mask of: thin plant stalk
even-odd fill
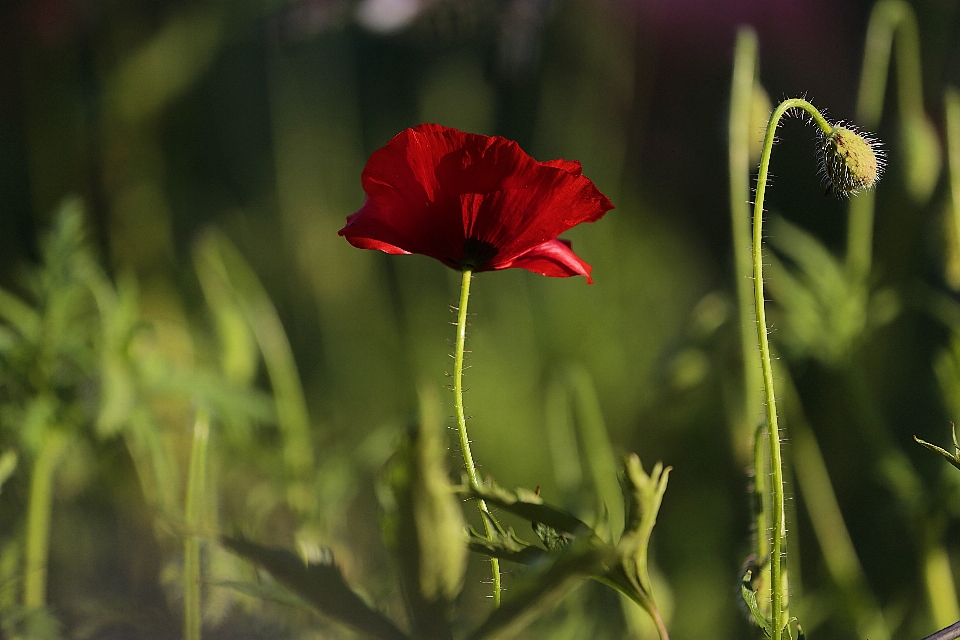
[[[783,619],[786,613],[783,602],[782,559],[785,544],[783,472],[772,363],[764,306],[762,248],[762,231],[763,205],[775,132],[780,120],[787,111],[800,108],[807,113],[824,134],[830,134],[832,127],[814,106],[805,100],[793,98],[781,102],[770,117],[763,144],[757,182],[753,221],[753,242],[752,249],[756,323],[763,377],[772,477],[772,536],[770,560],[771,564],[771,604],[772,640],[781,640],[783,631]]]
[[[943,544],[938,540],[933,540],[925,547],[923,560],[924,566],[924,579],[930,604],[932,618],[936,627],[943,627],[960,618],[960,612],[949,555]]]
[[[875,4],[869,21],[856,111],[858,123],[869,129],[876,129],[881,119],[889,65],[894,38],[897,37],[896,56],[898,89],[897,93],[900,116],[922,114],[922,76],[919,34],[916,18],[910,5],[903,0],[881,0]]]
[[[750,154],[749,147],[752,100],[757,69],[757,36],[752,29],[744,28],[739,31],[736,43],[731,94],[730,119],[728,125],[728,139],[731,221],[733,244],[734,266],[739,313],[743,370],[743,399],[741,423],[735,427],[734,441],[738,457],[749,455],[749,447],[756,422],[762,413],[761,402],[762,384],[761,369],[756,366],[758,351],[755,332],[755,318],[752,300],[750,239]]]
[[[953,229],[955,236],[954,241],[958,256],[960,253],[960,91],[953,87],[948,87],[945,96],[945,109],[947,152],[948,174],[950,189]]]
[[[210,422],[209,412],[202,408],[197,410],[194,428],[189,467],[185,505],[185,518],[186,536],[184,542],[183,582],[184,598],[184,629],[183,634],[185,640],[200,640],[202,631],[201,586],[201,542],[199,535],[205,510],[206,480]]]
[[[756,541],[755,550],[757,561],[760,562],[770,554],[770,541],[765,534],[769,527],[770,517],[770,495],[767,483],[768,476],[763,435],[765,430],[762,424],[755,429],[754,450],[754,484]]]
[[[909,4],[901,0],[881,0],[874,5],[869,22],[856,110],[857,122],[869,130],[876,130],[881,120],[889,66],[894,39],[896,37],[897,92],[900,118],[914,117],[923,115],[922,74],[920,57],[918,28],[915,16]],[[861,281],[865,280],[871,270],[875,207],[875,194],[872,189],[850,196],[847,239],[846,264],[851,277]]]
[[[50,526],[53,497],[53,490],[56,471],[69,440],[65,433],[57,429],[50,429],[44,436],[31,472],[25,543],[25,570],[23,586],[23,604],[25,609],[30,610],[44,607],[46,603],[46,595],[50,538]]]
[[[570,369],[568,375],[576,406],[577,424],[583,448],[584,457],[598,498],[607,510],[606,526],[609,530],[611,543],[615,545],[624,531],[624,496],[617,481],[618,467],[594,384],[588,372],[582,367],[577,366]]]
[[[461,290],[458,311],[457,328],[455,348],[454,381],[454,401],[459,440],[465,468],[471,485],[479,487],[479,481],[470,447],[470,441],[467,434],[462,385],[467,317],[467,312],[472,271],[465,269],[462,273]],[[494,606],[499,608],[501,599],[501,578],[498,558],[490,557],[491,564]],[[486,533],[489,539],[493,533],[490,521],[491,516],[484,500],[477,500]]]

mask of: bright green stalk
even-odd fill
[[[44,436],[33,465],[31,474],[25,544],[25,566],[23,600],[24,608],[28,610],[45,606],[48,569],[50,525],[53,497],[53,489],[56,470],[70,438],[63,432],[57,429],[50,429]]]
[[[479,482],[470,447],[470,442],[467,434],[462,385],[467,313],[472,271],[466,269],[462,274],[461,292],[459,304],[455,350],[454,379],[454,400],[460,446],[466,471],[471,485],[478,486]],[[499,608],[501,596],[501,579],[498,558],[490,558],[493,581],[493,591],[494,606]],[[490,515],[484,500],[478,500],[486,535],[491,538],[493,532],[489,521]]]
[[[185,519],[186,537],[184,541],[183,585],[184,593],[184,640],[200,640],[202,630],[200,545],[202,540],[198,537],[202,524],[206,493],[206,476],[210,423],[209,413],[204,409],[198,409],[196,415],[189,467],[185,508]]]
[[[941,542],[931,542],[924,551],[924,578],[930,603],[932,617],[936,627],[940,628],[948,626],[960,618],[960,611],[949,556],[945,547]]]
[[[956,288],[958,266],[956,262],[960,259],[960,94],[955,87],[948,87],[944,97],[945,106],[947,162],[952,214],[952,230],[956,237],[947,240],[954,245],[954,251],[949,254],[951,261],[947,266],[947,281]],[[941,542],[928,542],[924,555],[924,578],[933,618],[938,627],[943,627],[960,617],[957,595],[952,573],[949,556]]]
[[[767,485],[767,467],[765,460],[763,441],[764,428],[762,424],[755,429],[754,450],[754,489],[755,501],[756,553],[757,562],[761,562],[770,555],[770,542],[765,533],[768,529],[770,520],[770,496]]]
[[[744,391],[741,422],[734,430],[734,444],[737,456],[747,457],[756,422],[761,412],[761,396],[762,382],[761,371],[756,365],[758,354],[755,330],[755,319],[752,301],[749,210],[750,190],[750,159],[749,148],[752,99],[757,69],[757,36],[751,29],[743,28],[738,34],[735,51],[728,136],[731,224],[732,228],[734,267],[741,334]]]
[[[831,133],[832,127],[814,106],[805,100],[795,98],[781,102],[770,117],[763,144],[758,176],[753,221],[753,257],[754,301],[763,378],[771,464],[773,501],[771,556],[771,602],[772,640],[782,640],[784,609],[783,605],[782,556],[785,540],[783,474],[772,363],[764,308],[762,248],[762,229],[763,205],[775,132],[780,120],[788,110],[797,108],[805,110],[825,135]]]

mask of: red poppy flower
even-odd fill
[[[362,185],[368,197],[361,209],[347,218],[346,226],[338,232],[356,247],[379,250],[391,254],[420,254],[432,257],[457,270],[483,271],[522,268],[545,276],[564,277],[584,275],[590,283],[591,267],[574,253],[569,242],[556,237],[581,222],[594,222],[614,206],[581,171],[580,162],[560,160],[539,163],[523,151],[517,143],[504,138],[472,134],[433,124],[426,124],[403,131],[370,156],[362,175]]]

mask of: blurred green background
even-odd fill
[[[0,9],[0,285],[28,301],[44,257],[43,242],[62,207],[84,210],[87,247],[121,300],[137,298],[130,339],[117,346],[117,377],[136,379],[113,429],[104,425],[102,399],[109,396],[104,334],[91,329],[90,353],[71,359],[73,377],[50,374],[63,407],[76,407],[76,433],[54,478],[48,602],[65,638],[174,638],[180,635],[180,514],[190,455],[193,390],[213,396],[223,390],[201,373],[217,370],[238,386],[222,393],[222,421],[214,420],[207,524],[283,546],[331,546],[348,579],[386,611],[399,611],[392,567],[378,538],[376,480],[400,430],[414,419],[418,384],[447,385],[460,275],[423,256],[394,257],[353,248],[335,233],[364,200],[359,178],[367,156],[404,128],[426,121],[516,140],[536,159],[573,158],[617,207],[600,222],[569,231],[577,253],[593,266],[595,283],[545,278],[520,270],[478,274],[473,286],[466,401],[479,469],[505,486],[541,487],[544,498],[591,519],[597,512],[590,455],[575,435],[594,392],[616,455],[635,450],[648,467],[659,459],[674,468],[654,536],[653,556],[674,638],[756,638],[738,602],[739,576],[751,549],[748,455],[737,416],[742,376],[728,197],[727,123],[737,26],[752,25],[759,35],[760,80],[772,98],[804,95],[835,119],[853,120],[870,2],[726,0],[316,0],[256,2],[13,0]],[[958,400],[938,383],[933,365],[959,325],[944,270],[944,224],[950,193],[945,171],[924,203],[908,197],[893,73],[880,130],[890,166],[878,189],[873,284],[897,291],[901,313],[857,345],[854,371],[786,346],[784,352],[870,588],[896,637],[919,637],[935,629],[924,568],[933,539],[960,570],[960,473],[910,441],[911,434],[945,445]],[[837,255],[844,249],[846,202],[822,196],[811,128],[795,117],[782,124],[766,209],[810,232]],[[22,545],[35,449],[18,433],[36,377],[7,357],[4,361],[0,450],[19,452],[20,463],[0,492],[0,541],[8,551],[0,590],[8,615],[20,595],[16,547]],[[809,637],[855,637],[846,602],[826,565],[802,497],[790,504],[791,586]],[[204,587],[206,634],[210,638],[352,637],[340,628],[209,585]],[[947,0],[917,0],[925,104],[943,146],[945,86],[960,85],[960,4]],[[632,626],[614,594],[590,583],[531,633],[535,637],[630,637]],[[467,624],[487,610],[485,564],[474,557],[461,603]],[[202,571],[211,583],[250,571],[222,552],[209,551]],[[889,459],[912,466],[913,495],[902,496],[881,467]],[[61,326],[64,337],[83,330],[79,321]],[[284,361],[284,333],[294,360]],[[451,438],[450,468],[459,468]],[[775,314],[773,340],[783,337]],[[441,393],[452,416],[452,393]]]

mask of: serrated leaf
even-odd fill
[[[767,638],[772,638],[772,628],[771,624],[763,615],[757,600],[757,596],[751,585],[753,578],[753,569],[748,568],[742,577],[741,586],[741,596],[748,609],[751,613],[756,623],[763,631]]]
[[[548,551],[527,543],[518,537],[511,527],[504,528],[498,523],[491,527],[491,537],[477,533],[471,526],[469,530],[469,549],[474,552],[527,565],[535,564],[548,561],[552,554]]]
[[[325,615],[370,636],[384,640],[408,640],[408,636],[404,633],[387,617],[372,608],[357,594],[350,587],[333,561],[332,554],[328,554],[324,562],[314,563],[306,562],[289,550],[264,546],[241,538],[225,537],[221,537],[222,544],[234,552],[270,573],[278,582]]]
[[[475,487],[463,486],[460,491],[461,495],[468,498],[481,499],[490,504],[494,504],[505,510],[531,522],[541,523],[550,527],[557,531],[577,536],[593,534],[592,529],[588,525],[571,514],[544,503],[542,499],[533,492],[520,489],[514,492],[505,489],[491,482]]]

